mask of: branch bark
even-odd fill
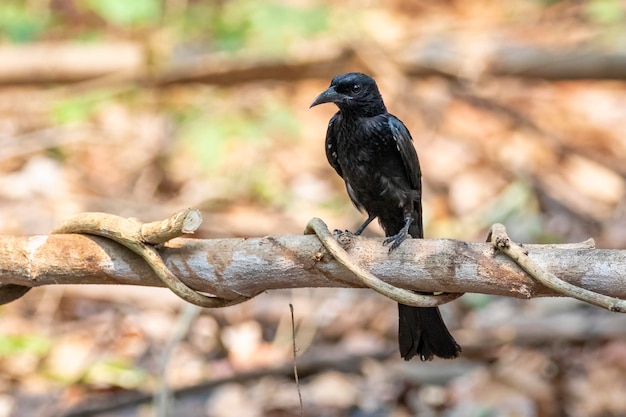
[[[307,287],[361,287],[352,274],[326,251],[316,236],[270,236],[261,238],[239,238],[206,240],[179,238],[171,240],[158,249],[168,268],[190,287],[225,298],[250,297],[266,290]],[[352,237],[345,247],[352,260],[390,284],[410,290],[481,293],[526,298],[557,295],[554,291],[536,282],[504,254],[496,253],[490,243],[478,243],[449,240],[408,240],[390,255],[379,239]],[[0,236],[0,283],[37,287],[56,284],[117,284],[151,286],[164,286],[140,257],[111,241],[95,236],[73,235],[46,235],[40,236]],[[626,269],[626,251],[554,245],[525,245],[528,254],[538,265],[569,283],[613,297],[626,298],[623,273]]]
[[[502,76],[551,80],[581,80],[585,79],[608,80],[626,80],[626,53],[604,53],[598,50],[550,49],[495,42],[481,51],[480,55],[470,56],[462,49],[465,45],[436,38],[417,42],[398,57],[398,62],[406,68],[408,74],[414,76],[440,75],[457,78],[464,73],[471,77],[479,74],[468,73],[467,63],[471,62],[481,69],[479,75]]]
[[[288,81],[311,78],[327,79],[338,73],[348,71],[353,65],[354,52],[370,48],[369,41],[357,40],[333,47],[312,48],[304,54],[289,56],[283,59],[267,59],[245,56],[234,57],[218,53],[201,54],[180,62],[167,62],[155,69],[150,63],[151,54],[146,45],[130,42],[123,42],[88,45],[71,42],[47,43],[0,47],[0,85],[20,84],[69,83],[97,80],[92,88],[129,82],[135,82],[153,86],[195,82],[222,85],[265,80],[281,80]],[[410,46],[389,53],[390,58],[399,64],[407,75],[419,77],[437,75],[454,78],[483,75],[560,80],[594,79],[599,80],[626,80],[626,54],[587,50],[551,50],[502,42],[495,39],[473,56],[465,43],[438,37],[421,39]],[[468,73],[468,62],[477,63],[471,68],[480,68],[480,73]]]
[[[0,84],[72,83],[122,72],[132,74],[139,72],[146,64],[146,60],[144,48],[141,44],[133,42],[114,42],[98,44],[88,44],[73,42],[47,42],[17,45],[3,45],[0,49]]]

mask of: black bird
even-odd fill
[[[383,244],[390,244],[390,251],[395,250],[407,237],[423,238],[421,194],[421,173],[418,158],[408,129],[398,118],[388,113],[374,79],[362,73],[349,73],[334,77],[329,88],[320,94],[312,103],[311,107],[324,103],[335,103],[340,110],[329,121],[325,144],[327,159],[336,172],[344,179],[349,197],[355,206],[368,214],[368,218],[354,234],[359,235],[374,219],[378,219],[387,236]],[[402,358],[409,360],[418,354],[423,361],[430,360],[435,356],[446,358],[456,358],[462,350],[449,332],[443,321],[438,308],[413,307],[399,304],[399,347]]]

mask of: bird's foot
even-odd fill
[[[389,252],[391,252],[399,247],[403,241],[410,237],[411,237],[407,230],[403,229],[400,232],[395,235],[387,237],[383,242],[383,245],[387,245],[391,244],[390,249],[389,247]]]
[[[346,229],[347,230],[334,229],[333,231],[333,235],[337,237],[345,235],[352,236],[354,236],[358,235],[354,233]]]
[[[337,242],[345,248],[346,248],[351,245],[356,235],[350,231],[348,230],[343,230],[335,229],[333,232],[333,236],[337,241]]]

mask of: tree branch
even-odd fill
[[[130,42],[105,43],[89,45],[72,42],[41,43],[18,45],[7,45],[0,47],[0,85],[87,82],[96,80],[92,88],[134,82],[155,86],[194,82],[223,85],[264,80],[296,80],[316,77],[326,79],[338,73],[347,71],[353,64],[354,51],[369,48],[368,41],[358,40],[334,47],[312,47],[303,54],[292,55],[282,59],[267,59],[242,55],[234,57],[220,53],[206,53],[174,62],[164,62],[157,69],[149,62],[152,55],[146,45]],[[435,36],[421,39],[390,54],[391,58],[399,64],[408,75],[419,77],[437,75],[454,78],[479,75],[467,73],[467,62],[478,62],[473,67],[480,68],[480,74],[552,80],[574,80],[583,79],[626,80],[626,54],[605,52],[600,50],[551,50],[530,46],[521,46],[494,40],[479,55],[472,56],[465,43]]]
[[[525,250],[520,246],[511,241],[506,232],[505,227],[501,224],[494,224],[489,233],[488,241],[491,241],[495,248],[505,253],[534,278],[546,286],[553,289],[563,295],[578,299],[614,312],[626,312],[626,301],[587,290],[563,281],[551,273],[543,269],[527,255]]]
[[[251,297],[266,290],[307,287],[362,287],[351,272],[334,259],[324,248],[316,236],[270,236],[261,238],[245,238],[208,240],[176,238],[157,249],[168,267],[187,286],[225,298]],[[536,282],[504,254],[496,253],[491,244],[444,240],[411,239],[390,255],[379,239],[352,237],[345,249],[353,261],[383,280],[393,285],[410,290],[481,293],[524,298],[559,295],[556,292]],[[39,236],[0,236],[0,283],[35,287],[56,284],[117,284],[151,286],[164,286],[139,256],[109,240],[95,236],[73,235]],[[586,243],[576,247],[555,245],[524,245],[529,257],[541,267],[571,284],[614,297],[626,298],[623,273],[626,269],[626,250],[593,249]]]
[[[350,256],[343,248],[339,241],[344,241],[344,245],[349,245],[351,239],[354,235],[349,232],[340,232],[337,241],[328,229],[325,223],[320,218],[314,218],[310,220],[305,229],[305,234],[315,234],[326,249],[339,263],[351,271],[357,279],[367,287],[401,304],[418,307],[432,307],[455,300],[464,294],[460,293],[452,294],[424,295],[393,286],[381,280],[357,263],[352,260]]]
[[[160,244],[186,233],[191,233],[198,228],[202,220],[200,212],[194,209],[186,209],[178,212],[164,220],[150,223],[143,223],[134,218],[128,219],[106,213],[80,213],[70,217],[53,230],[52,234],[87,234],[105,237],[116,242],[142,257],[165,286],[184,300],[202,307],[213,308],[229,306],[248,300],[250,298],[241,296],[226,299],[204,295],[199,293],[179,280],[177,276],[170,271],[155,248],[150,244]],[[0,296],[0,302],[5,301]]]

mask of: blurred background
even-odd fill
[[[426,237],[483,241],[491,223],[503,222],[516,242],[574,242],[593,237],[601,248],[626,248],[626,3],[620,0],[413,1],[409,0],[264,1],[134,0],[2,0],[0,7],[0,234],[46,234],[65,216],[84,211],[102,211],[152,222],[189,206],[201,209],[205,220],[195,238],[217,238],[301,233],[309,217],[322,217],[331,228],[354,229],[365,219],[349,202],[342,182],[325,160],[323,140],[334,106],[307,107],[336,74],[359,70],[376,78],[389,110],[403,120],[412,133],[423,169]],[[366,290],[308,289],[269,292],[241,305],[213,311],[191,308],[162,288],[77,287],[38,288],[19,301],[0,307],[0,416],[163,416],[168,415],[205,416],[299,416],[298,393],[294,384],[289,302],[294,305],[304,416],[626,416],[626,318],[567,299],[516,300],[469,293],[441,311],[464,352],[459,360],[403,363],[398,354],[396,304]],[[382,236],[377,225],[368,230],[369,236]]]

